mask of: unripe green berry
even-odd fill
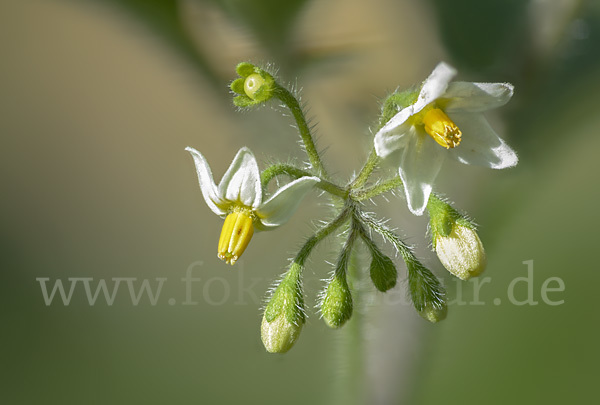
[[[254,100],[255,99],[255,95],[259,90],[265,83],[265,80],[258,73],[254,73],[246,78],[244,82],[244,91],[248,97]]]

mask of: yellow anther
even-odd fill
[[[227,263],[233,265],[240,257],[248,245],[254,233],[253,220],[251,213],[245,210],[236,210],[227,215],[225,220],[220,237],[218,247],[218,257]]]
[[[423,118],[423,122],[425,130],[438,144],[448,149],[458,146],[461,140],[461,136],[462,134],[460,130],[452,120],[439,108],[432,108],[426,112]]]

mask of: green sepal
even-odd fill
[[[270,74],[262,70],[256,73],[265,81],[255,93],[251,95],[250,94],[246,94],[251,98],[259,102],[263,102],[268,100],[273,97],[273,94],[277,86],[274,79]]]
[[[345,274],[335,274],[328,284],[321,306],[321,313],[324,320],[327,325],[332,328],[338,328],[351,318],[353,310],[353,302],[350,290],[346,279]]]
[[[272,322],[280,313],[284,312],[286,320],[293,324],[299,325],[305,323],[304,300],[300,276],[301,274],[301,266],[296,263],[292,263],[289,270],[273,293],[265,309],[264,316],[267,322]]]
[[[253,64],[246,62],[240,62],[236,67],[236,71],[238,75],[244,78],[247,77],[252,74],[255,73],[255,68],[256,68]]]
[[[386,98],[382,106],[378,130],[382,128],[387,122],[401,110],[413,104],[418,98],[419,94],[418,90],[411,89],[403,92],[395,92]]]
[[[262,103],[259,101],[253,100],[248,97],[248,96],[244,95],[240,95],[233,98],[233,102],[235,106],[242,108],[248,107]]]
[[[244,95],[245,94],[244,89],[244,83],[245,79],[243,78],[236,78],[230,85],[230,89],[234,92],[238,94]]]
[[[427,206],[430,219],[430,228],[433,247],[435,250],[436,241],[439,236],[444,237],[448,237],[456,224],[475,230],[475,225],[468,219],[449,204],[431,193]]]

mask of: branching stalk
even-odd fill
[[[325,226],[317,231],[314,235],[310,237],[302,247],[294,259],[294,262],[298,263],[300,266],[304,266],[306,260],[315,246],[321,241],[328,236],[342,225],[348,221],[352,214],[354,208],[351,206],[346,206],[335,219]]]

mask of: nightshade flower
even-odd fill
[[[390,158],[396,159],[403,184],[409,208],[415,215],[422,215],[432,190],[432,186],[445,158],[449,157],[462,163],[501,169],[514,166],[518,161],[517,155],[492,129],[482,113],[487,110],[499,107],[507,103],[513,95],[513,86],[508,83],[491,83],[449,82],[456,74],[456,70],[442,61],[433,71],[424,83],[414,102],[402,109],[385,124],[376,134],[374,142],[377,155],[384,158],[395,152]]]
[[[239,150],[218,186],[214,182],[211,170],[205,158],[195,149],[189,147],[185,149],[190,152],[194,160],[202,193],[207,204],[214,213],[225,218],[218,245],[218,257],[227,263],[233,265],[239,258],[246,248],[252,237],[255,229],[260,230],[272,230],[287,222],[294,212],[305,195],[320,180],[316,177],[303,177],[289,183],[279,189],[269,198],[263,202],[263,193],[258,166],[254,155],[248,148],[244,147]]]

